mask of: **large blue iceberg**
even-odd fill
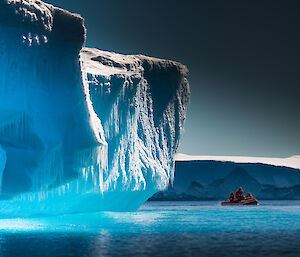
[[[86,48],[82,48],[85,41],[85,29],[82,17],[37,0],[0,0],[0,182],[1,187],[0,216],[22,216],[42,214],[53,214],[107,210],[126,211],[136,209],[154,193],[167,187],[173,176],[174,156],[182,133],[190,94],[186,67],[180,63],[137,55],[129,56]]]

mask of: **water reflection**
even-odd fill
[[[114,213],[110,212],[68,215],[56,217],[43,217],[28,219],[22,219],[0,220],[0,256],[23,256],[27,257],[42,256],[84,256],[88,257],[97,256],[201,256],[209,257],[214,256],[253,256],[257,257],[264,256],[298,256],[300,249],[300,205],[297,201],[290,203],[283,202],[279,205],[273,205],[268,202],[258,208],[225,208],[213,203],[178,203],[151,203],[144,206],[140,211],[133,213]]]

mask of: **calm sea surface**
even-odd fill
[[[138,212],[130,213],[116,213],[110,212],[68,215],[56,217],[43,217],[32,219],[0,219],[0,256],[53,256],[171,256],[216,256],[220,257],[225,256],[232,257],[239,256],[243,257],[252,256],[258,257],[263,256],[288,256],[295,257],[300,256],[300,201],[261,201],[261,206],[239,206],[235,207],[229,206],[222,207],[219,202],[149,202],[142,206]]]

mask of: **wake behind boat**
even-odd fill
[[[251,193],[246,194],[246,198],[243,194],[244,191],[241,186],[237,191],[236,190],[235,196],[233,192],[230,193],[229,200],[224,201],[220,204],[223,206],[230,205],[257,205],[259,204],[257,200],[258,199],[255,199]]]

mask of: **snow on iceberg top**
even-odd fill
[[[51,35],[62,41],[74,42],[82,45],[85,39],[85,28],[83,24],[84,20],[80,15],[71,13],[67,11],[43,2],[39,0],[0,0],[0,25],[27,28],[32,33],[41,33],[47,36]]]
[[[136,56],[128,55],[124,55],[106,51],[104,51],[94,48],[83,48],[81,51],[81,60],[84,64],[85,72],[96,75],[100,75],[108,77],[112,75],[118,74],[131,75],[136,74],[136,70],[140,68],[140,60]]]
[[[199,160],[204,161],[204,160],[209,161],[220,161],[225,162],[246,163],[258,163],[276,166],[280,166],[292,168],[296,169],[300,169],[300,155],[297,155],[286,158],[278,158],[256,157],[234,156],[197,156],[182,154],[178,153],[180,154],[176,154],[175,159],[177,161],[195,161]]]
[[[187,67],[180,63],[173,61],[144,56],[145,55],[126,55],[105,51],[100,50],[95,48],[83,48],[81,51],[81,60],[84,64],[85,72],[95,75],[99,75],[108,77],[112,75],[125,75],[130,76],[142,72],[147,65],[147,69],[154,69],[154,64],[161,70],[172,68],[174,68],[182,74],[187,75],[188,71]]]

